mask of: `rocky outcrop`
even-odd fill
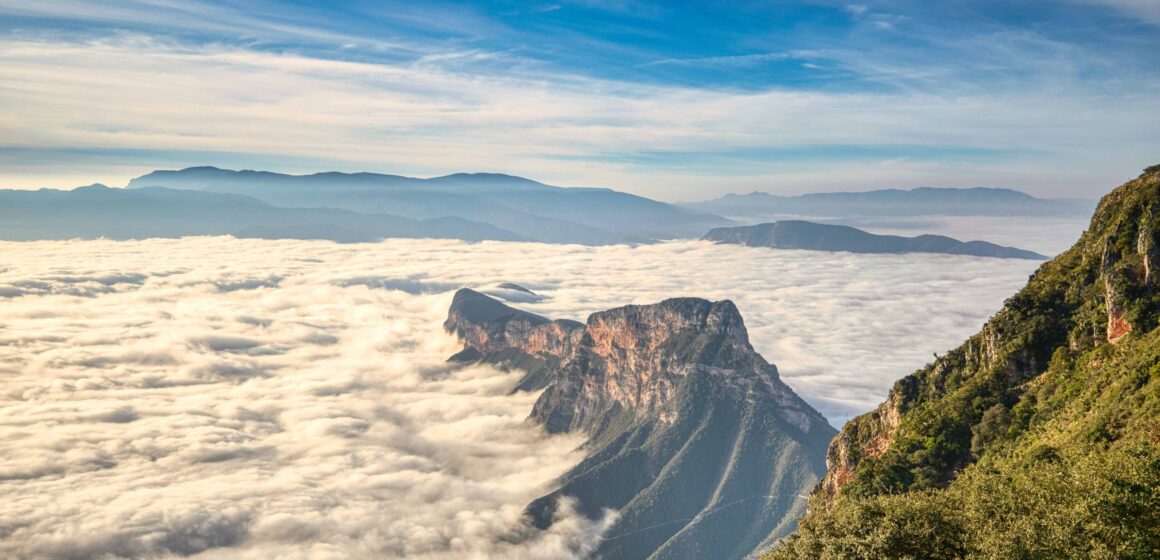
[[[1105,239],[1101,267],[1104,290],[1104,302],[1107,318],[1106,337],[1107,341],[1114,344],[1132,330],[1131,325],[1125,317],[1125,302],[1126,296],[1124,292],[1125,270],[1116,266],[1120,260],[1120,256],[1114,246],[1114,238]]]
[[[923,235],[912,237],[873,234],[848,226],[823,224],[797,220],[783,220],[777,222],[738,227],[715,228],[707,233],[702,239],[722,243],[783,249],[797,249],[862,253],[936,253],[1004,258],[1044,260],[1048,257],[1033,252],[982,241],[963,242],[949,237],[937,235]]]
[[[515,390],[540,390],[549,383],[551,373],[557,368],[564,357],[570,355],[579,341],[583,325],[575,321],[564,320],[552,321],[534,314],[514,309],[484,294],[463,288],[455,294],[444,328],[464,341],[464,349],[450,359],[459,362],[487,362],[507,368],[522,369],[526,374]]]
[[[533,522],[544,528],[552,523],[561,498],[572,497],[583,514],[596,519],[613,509],[618,514],[593,556],[606,559],[740,558],[790,531],[805,505],[803,497],[823,473],[825,447],[835,430],[779,379],[777,369],[753,350],[740,314],[732,302],[679,297],[651,305],[631,305],[591,315],[584,324],[550,320],[511,308],[474,291],[457,292],[445,326],[464,340],[465,348],[455,359],[482,361],[526,371],[521,388],[545,387],[530,416],[551,432],[586,432],[588,457],[562,478],[558,489],[528,506]]]
[[[857,423],[843,429],[832,441],[827,452],[827,471],[820,485],[822,491],[829,494],[834,494],[852,478],[859,462],[864,459],[877,457],[890,447],[900,425],[905,396],[903,391],[896,389],[890,393],[889,397],[872,412],[859,418]]]
[[[1160,272],[1156,269],[1160,264],[1160,220],[1157,208],[1160,203],[1150,205],[1143,217],[1137,240],[1137,251],[1142,257],[1142,262],[1145,284],[1154,285],[1160,282],[1157,277]]]

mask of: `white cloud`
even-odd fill
[[[703,198],[711,190],[754,189],[862,188],[955,182],[1020,187],[1051,193],[1096,193],[1147,164],[1155,148],[1155,83],[1145,80],[1115,94],[1072,89],[1068,71],[1039,73],[1059,77],[1049,89],[1069,92],[1044,98],[1038,88],[1008,88],[962,95],[950,89],[883,94],[773,90],[750,93],[624,83],[556,73],[513,70],[501,75],[473,66],[498,54],[478,51],[436,52],[414,64],[341,61],[217,44],[187,44],[150,36],[111,36],[98,39],[9,35],[0,40],[0,104],[18,109],[0,113],[5,148],[30,149],[4,157],[6,186],[43,186],[44,176],[60,176],[87,183],[97,179],[118,184],[153,167],[221,163],[230,153],[279,161],[270,167],[300,172],[327,167],[431,175],[464,170],[504,171],[569,185],[613,185],[664,199]],[[909,160],[778,157],[775,150],[818,145],[918,146],[937,149],[978,148],[1016,155],[978,162],[953,157]],[[848,51],[821,53],[865,75],[911,83],[953,83],[953,76],[907,74],[907,64],[890,65]],[[639,152],[686,154],[721,152],[727,163],[690,165],[679,155],[651,164],[631,160]],[[36,149],[77,149],[75,169],[69,152],[34,158]],[[103,161],[85,160],[85,150],[111,151]],[[772,151],[772,157],[730,158],[735,151],[757,153]]]
[[[1104,5],[1149,23],[1156,24],[1160,24],[1160,3],[1153,0],[1077,0],[1084,3]]]
[[[520,523],[521,508],[580,458],[574,437],[549,437],[524,421],[536,396],[506,393],[519,375],[480,367],[454,369],[443,362],[458,346],[439,329],[451,296],[449,286],[493,287],[501,281],[517,282],[547,297],[520,307],[553,317],[583,318],[595,310],[683,295],[733,299],[743,313],[755,347],[780,368],[784,380],[834,420],[867,410],[880,400],[891,383],[974,332],[1026,278],[1034,262],[934,255],[878,256],[771,250],[681,242],[631,248],[404,240],[373,244],[192,238],[180,240],[0,243],[10,265],[0,275],[0,379],[0,556],[60,558],[189,554],[205,558],[560,558],[592,541],[600,528],[572,516],[540,535]]]

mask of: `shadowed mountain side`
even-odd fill
[[[703,239],[723,243],[760,247],[865,253],[909,253],[914,252],[952,254],[991,257],[1047,260],[1045,256],[1033,252],[980,241],[963,242],[949,237],[934,235],[911,237],[872,234],[849,226],[829,225],[797,220],[785,220],[776,222],[749,226],[712,229]]]
[[[602,244],[697,236],[710,227],[730,224],[728,220],[610,189],[554,187],[519,177],[499,174],[458,174],[428,179],[369,173],[321,173],[310,175],[288,175],[259,171],[232,171],[207,166],[174,171],[156,171],[132,180],[129,187],[159,186],[247,195],[278,206],[297,207],[332,207],[361,212],[379,212],[416,219],[427,219],[451,216],[491,224],[530,239],[544,242]]]
[[[780,196],[762,192],[743,194],[729,194],[713,200],[682,204],[683,207],[696,211],[713,213],[729,217],[766,219],[775,215],[787,215],[825,217],[878,216],[914,216],[933,215],[956,216],[1081,216],[1090,214],[1096,201],[1084,199],[1040,199],[1012,189],[990,188],[945,188],[925,187],[910,190],[892,189],[857,192],[814,193],[796,196]]]
[[[622,307],[591,315],[586,322],[553,321],[509,307],[478,292],[462,289],[454,298],[445,327],[464,341],[464,350],[452,358],[458,361],[479,361],[526,371],[520,389],[544,389],[530,416],[552,433],[582,431],[589,435],[586,459],[562,477],[558,489],[529,505],[528,513],[539,527],[551,526],[561,497],[574,497],[582,514],[595,519],[614,509],[618,514],[593,556],[606,559],[673,559],[693,557],[739,559],[791,531],[805,504],[804,497],[824,471],[824,449],[836,430],[778,379],[777,370],[752,349],[738,309],[729,301],[714,302],[693,298],[676,298],[652,305]]]
[[[490,225],[454,218],[418,221],[384,214],[365,214],[325,208],[278,208],[246,196],[169,189],[157,187],[127,190],[94,185],[67,191],[41,189],[36,191],[0,190],[0,239],[22,241],[26,240],[88,238],[129,239],[207,235],[232,235],[263,238],[323,239],[341,242],[372,242],[391,237],[519,241],[522,237]]]

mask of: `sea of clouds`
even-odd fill
[[[875,405],[893,382],[972,334],[1032,273],[1038,262],[939,255],[861,255],[718,246],[696,241],[605,247],[415,240],[349,245],[325,242],[216,239],[0,243],[0,504],[0,557],[86,558],[182,555],[203,558],[564,558],[581,554],[597,538],[602,525],[567,514],[546,533],[527,528],[521,510],[582,456],[578,436],[548,436],[525,420],[537,395],[508,393],[520,375],[482,367],[453,368],[444,361],[459,345],[440,328],[454,289],[464,286],[493,291],[500,282],[516,282],[541,294],[514,305],[551,317],[584,319],[592,311],[679,296],[734,300],[743,314],[755,348],[778,366],[785,381],[836,424]]]

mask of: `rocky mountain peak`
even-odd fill
[[[516,390],[536,390],[545,387],[550,380],[550,374],[565,358],[573,353],[584,326],[577,321],[563,320],[551,321],[541,316],[513,308],[489,296],[470,289],[461,289],[454,296],[444,326],[445,330],[459,337],[464,343],[464,349],[450,359],[463,362],[484,361],[504,367],[524,370],[526,374]]]
[[[527,370],[528,374],[520,389],[548,388],[531,415],[553,432],[581,429],[596,432],[617,414],[655,415],[670,422],[676,412],[662,409],[670,402],[682,380],[691,374],[719,376],[719,388],[736,392],[784,393],[790,391],[779,382],[776,368],[758,355],[750,344],[741,314],[730,300],[714,302],[697,298],[675,298],[649,305],[630,305],[592,314],[584,324],[566,320],[553,321],[512,307],[481,293],[464,288],[455,295],[444,327],[461,338],[466,346],[454,359],[462,361],[485,359],[503,366]],[[795,422],[808,422],[806,416],[795,416]]]
[[[750,344],[742,316],[733,302],[680,297],[649,305],[630,305],[591,314],[584,323],[549,319],[508,306],[479,292],[461,289],[455,296],[444,327],[461,338],[465,347],[452,360],[485,363],[526,372],[517,389],[542,390],[530,417],[550,432],[582,432],[588,435],[586,458],[561,478],[558,489],[528,505],[528,514],[537,527],[551,526],[562,498],[574,499],[579,512],[595,520],[612,510],[619,511],[593,556],[608,560],[705,558],[740,559],[787,533],[806,504],[802,497],[822,475],[826,445],[835,432],[825,419],[779,380],[776,368],[764,360]]]
[[[734,304],[728,300],[716,302],[695,298],[674,298],[651,305],[632,305],[592,314],[587,321],[585,342],[593,353],[607,360],[618,362],[631,371],[650,368],[654,369],[693,363],[725,367],[752,363],[754,356],[741,315]]]

